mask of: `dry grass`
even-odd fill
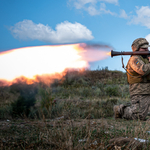
[[[128,85],[126,81],[126,75],[121,72],[105,70],[91,71],[86,70],[81,72],[73,71],[75,72],[68,72],[61,80],[55,80],[51,86],[47,86],[42,84],[28,85],[24,84],[16,84],[9,87],[1,87],[0,98],[0,149],[9,149],[13,150],[18,149],[35,149],[39,150],[43,149],[73,150],[87,149],[92,150],[96,149],[98,150],[105,149],[109,150],[124,149],[150,149],[149,138],[150,140],[150,126],[149,128],[150,121],[132,121],[120,119],[116,121],[113,117],[113,106],[116,104],[125,103],[130,101],[129,96]],[[140,142],[133,138],[138,138],[146,140],[144,143]],[[18,111],[20,107],[24,110],[22,111]]]
[[[150,129],[149,125],[149,121],[142,122],[140,121],[114,120],[113,118],[107,119],[103,118],[99,119],[66,119],[62,118],[48,119],[44,119],[42,120],[22,120],[0,121],[0,127],[1,131],[0,136],[1,149],[68,149],[72,150],[83,149],[107,149],[111,147],[111,139],[118,138],[118,137],[123,138],[123,136],[126,140],[129,138],[133,140],[136,138],[147,140],[147,142],[143,142],[142,145],[143,149],[150,149],[149,140],[150,136],[148,132]],[[124,145],[119,146],[124,148]]]

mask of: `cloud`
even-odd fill
[[[116,15],[116,13],[109,11],[111,10],[106,10],[106,5],[103,3],[101,3],[100,8],[101,13],[109,14],[114,15]]]
[[[129,18],[125,11],[126,10],[120,10],[120,16],[118,17],[122,18],[127,19]]]
[[[150,34],[149,34],[144,38],[146,38],[149,43],[150,43]]]
[[[84,7],[86,4],[90,4],[93,5],[97,3],[97,0],[75,0],[74,3],[74,5],[76,9],[80,9]],[[71,1],[72,1],[73,0],[71,0]]]
[[[69,2],[73,2],[73,6],[77,9],[80,9],[86,11],[92,16],[104,14],[109,14],[113,16],[122,18],[127,19],[131,18],[129,17],[125,11],[126,10],[121,9],[120,12],[120,13],[113,12],[110,10],[106,8],[106,3],[114,4],[115,5],[119,5],[119,4],[118,0],[69,0]]]
[[[141,24],[143,26],[147,26],[145,27],[150,28],[150,7],[148,6],[142,6],[139,8],[140,7],[136,7],[136,15],[133,16],[130,22],[132,24]]]
[[[90,7],[84,9],[92,16],[97,15],[99,15],[101,12],[98,10],[93,6],[88,6]]]
[[[117,5],[118,4],[118,0],[71,0],[69,1],[74,1],[74,5],[76,9],[81,9],[82,8],[87,4],[94,5],[99,2],[103,2],[115,4]]]
[[[109,3],[116,4],[117,5],[118,4],[118,0],[98,0],[101,1]]]
[[[50,26],[41,24],[42,23],[36,24],[31,20],[24,20],[21,22],[19,22],[10,28],[11,32],[14,37],[14,38],[22,40],[37,40],[45,42],[56,43],[66,43],[81,42],[87,40],[91,40],[95,37],[92,36],[92,32],[85,26],[79,23],[75,22],[76,23],[71,23],[67,21],[65,21],[59,24],[57,24],[55,30],[53,30]]]
[[[118,4],[118,0],[70,0],[71,3],[73,1],[74,3],[73,4],[76,9],[82,9],[86,11],[92,16],[102,14],[107,14],[116,15],[115,13],[110,11],[111,10],[106,10],[106,5],[103,3],[111,3],[116,5]],[[98,9],[97,5],[98,7],[98,3],[101,3],[99,4],[100,6]]]

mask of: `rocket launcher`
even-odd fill
[[[123,52],[125,51],[119,52],[111,50],[111,57],[121,55],[150,55],[150,51],[141,51],[127,52]]]

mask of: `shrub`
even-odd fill
[[[19,96],[19,98],[15,101],[11,103],[12,110],[11,115],[13,117],[19,117],[17,116],[22,117],[24,117],[24,115],[28,117],[30,113],[30,107],[34,106],[36,99],[35,101],[35,97],[29,97],[27,98],[23,96]]]
[[[119,87],[117,86],[110,86],[106,87],[105,91],[106,89],[106,94],[109,96],[119,96],[120,94]]]
[[[119,100],[115,99],[108,99],[107,101],[103,101],[101,104],[102,113],[103,117],[112,117],[114,113],[113,110],[113,106],[118,103],[116,102]]]
[[[29,96],[29,97],[33,95],[37,94],[38,88],[37,90],[37,85],[35,84],[31,84],[29,85],[25,83],[15,83],[11,85],[10,88],[10,93],[20,93],[20,95],[25,96],[23,97]]]
[[[7,106],[0,107],[0,119],[3,119],[8,118],[6,119],[10,118],[11,107],[9,105]]]
[[[39,95],[41,99],[40,102],[40,106],[42,110],[43,115],[47,116],[47,114],[50,118],[52,111],[52,107],[54,103],[54,96],[53,98],[51,89],[47,88],[47,89],[40,88],[42,89],[39,89]]]
[[[80,95],[84,97],[87,97],[93,95],[91,93],[91,89],[87,87],[82,87],[84,88],[80,88]]]

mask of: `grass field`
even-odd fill
[[[74,150],[87,149],[91,150],[98,149],[117,150],[126,149],[150,149],[149,138],[150,140],[150,120],[144,121],[137,120],[132,121],[121,119],[115,120],[113,116],[113,105],[130,102],[129,89],[125,73],[117,71],[111,71],[106,68],[100,70],[92,71],[88,70],[76,71],[68,71],[62,78],[51,81],[51,84],[46,84],[41,82],[28,85],[24,82],[16,83],[10,86],[0,86],[0,149],[35,149],[39,150],[44,149]]]

